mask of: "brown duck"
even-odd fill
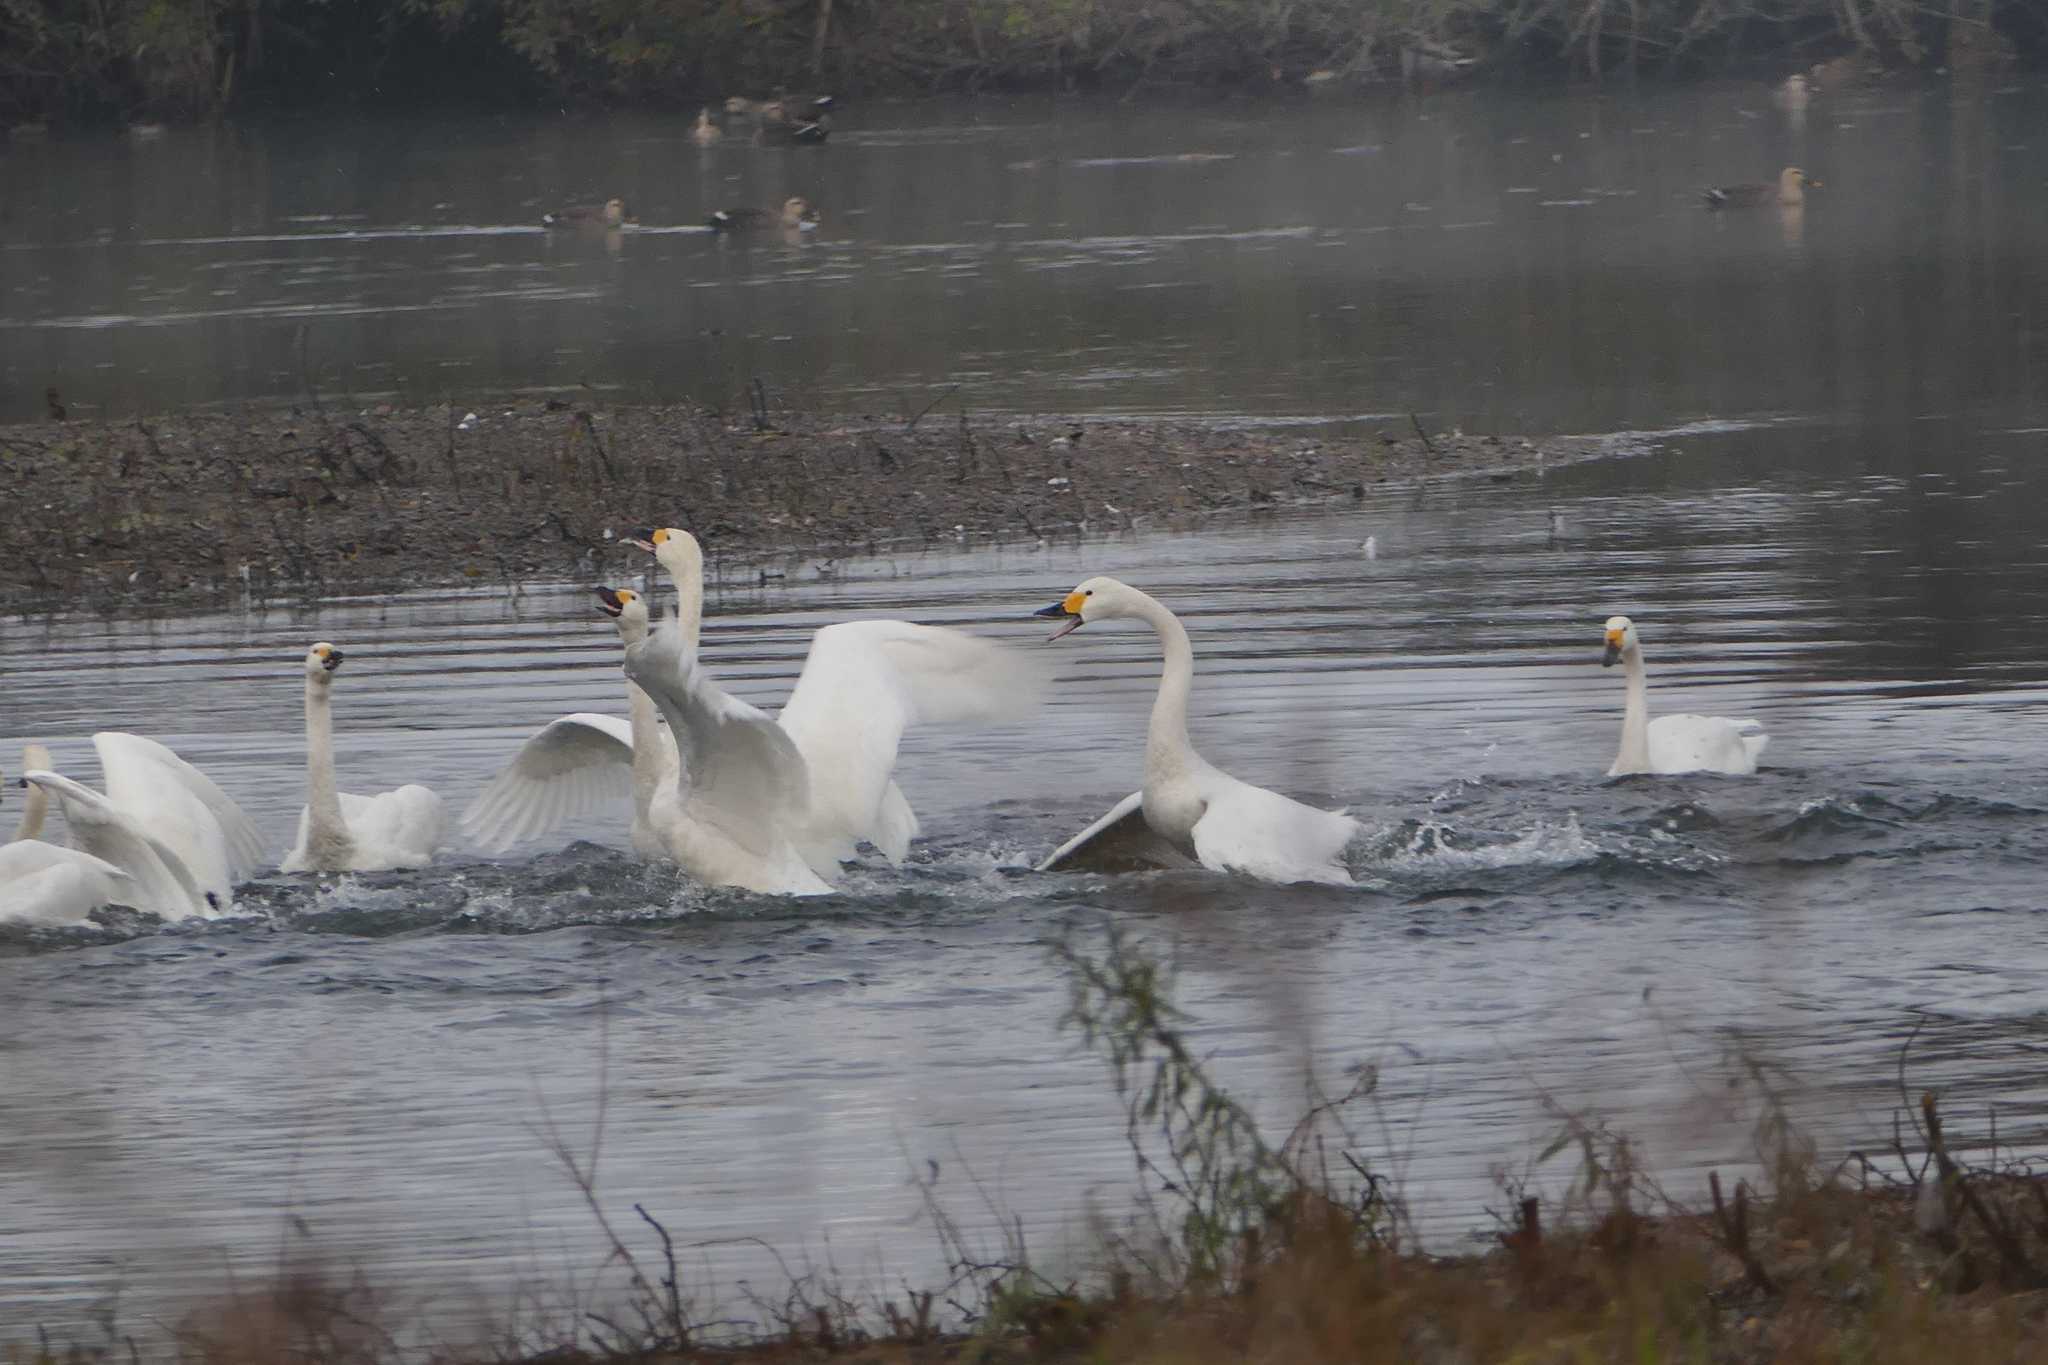
[[[1820,188],[1823,183],[1795,167],[1787,167],[1780,174],[1776,182],[1740,184],[1706,189],[1701,193],[1706,206],[1711,209],[1755,207],[1774,202],[1782,206],[1803,206],[1806,188]]]
[[[725,109],[728,114],[750,117],[755,121],[757,134],[765,142],[785,144],[823,143],[830,134],[830,112],[835,106],[834,96],[784,96],[766,100],[756,100],[735,96],[726,100]]]
[[[565,208],[557,212],[542,214],[542,226],[552,229],[587,227],[618,228],[626,221],[626,207],[623,199],[614,197],[601,205],[578,205]]]
[[[708,225],[714,233],[745,231],[774,226],[785,229],[810,230],[817,226],[819,219],[816,209],[805,198],[793,195],[777,210],[745,207],[716,210],[708,220]]]

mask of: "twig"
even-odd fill
[[[921,419],[937,406],[955,393],[959,387],[957,383],[950,386],[942,393],[907,421],[905,427],[906,432],[912,431]]]
[[[1411,412],[1409,416],[1415,432],[1421,440],[1427,454],[1434,456],[1437,452],[1419,419],[1415,413]]]
[[[1750,1243],[1746,1182],[1737,1181],[1732,1210],[1724,1199],[1718,1172],[1709,1172],[1709,1182],[1716,1220],[1721,1230],[1724,1243],[1741,1264],[1751,1284],[1761,1292],[1775,1295],[1778,1291],[1776,1285],[1761,1263]]]

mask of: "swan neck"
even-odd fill
[[[1625,705],[1620,746],[1612,771],[1617,774],[1649,771],[1648,747],[1648,714],[1646,676],[1640,646],[1624,650],[1622,660],[1626,682]]]
[[[1148,725],[1145,772],[1150,777],[1187,768],[1194,755],[1186,728],[1193,673],[1192,643],[1184,626],[1164,604],[1140,592],[1136,614],[1153,626],[1161,642],[1164,655],[1160,684]]]
[[[658,558],[674,580],[677,593],[677,621],[685,650],[694,658],[702,625],[704,590],[702,550],[692,537],[673,537],[662,545]]]
[[[637,684],[629,681],[627,685],[631,735],[634,802],[636,817],[644,823],[655,791],[658,786],[664,768],[660,746],[663,742],[656,705],[651,697]]]
[[[320,842],[347,838],[347,828],[343,819],[335,775],[331,707],[331,685],[310,677],[306,681],[305,706],[307,757],[309,845],[317,846]]]
[[[47,817],[49,798],[47,791],[39,785],[30,784],[25,797],[24,808],[13,837],[16,842],[38,839],[42,835]]]

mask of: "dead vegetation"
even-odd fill
[[[1496,473],[1611,453],[1616,443],[1579,437],[1542,441],[1410,431],[1406,417],[1380,434],[1338,437],[1274,427],[1235,429],[1189,424],[969,417],[942,404],[903,417],[813,418],[775,411],[757,384],[747,414],[722,414],[685,405],[596,409],[563,402],[338,412],[321,406],[116,422],[74,420],[0,429],[0,497],[34,514],[0,519],[0,606],[75,605],[81,594],[106,611],[126,605],[568,578],[593,581],[631,560],[614,556],[619,533],[655,522],[686,525],[727,561],[1051,538],[1191,521],[1219,512],[1252,512],[1306,500],[1348,500],[1385,481],[1437,474]]]

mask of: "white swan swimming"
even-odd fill
[[[631,845],[640,858],[654,860],[666,855],[647,819],[654,793],[672,774],[676,760],[675,747],[662,727],[655,704],[639,686],[628,681],[629,721],[594,713],[573,713],[557,718],[532,735],[461,817],[464,830],[482,847],[498,853],[630,794],[632,799]],[[616,619],[621,640],[628,648],[648,638],[650,617],[646,597],[632,589],[597,588],[601,608]]]
[[[1738,775],[1753,774],[1769,738],[1755,719],[1738,720],[1689,714],[1672,714],[1649,720],[1645,669],[1636,629],[1630,618],[1618,614],[1605,620],[1603,667],[1622,662],[1626,679],[1626,701],[1619,749],[1608,776],[1710,772]]]
[[[830,890],[828,879],[863,841],[900,863],[919,822],[891,776],[902,734],[912,725],[993,720],[1018,714],[1038,701],[1044,672],[1013,651],[955,630],[896,621],[864,621],[830,625],[816,632],[799,680],[778,719],[726,694],[698,663],[703,603],[703,556],[694,536],[666,527],[636,542],[653,550],[678,587],[678,616],[627,650],[626,674],[646,691],[668,720],[681,762],[654,794],[648,821],[668,854],[699,881],[781,894],[820,894]]]
[[[331,704],[332,677],[343,661],[343,650],[320,641],[310,647],[304,659],[308,790],[309,804],[302,810],[297,840],[279,868],[284,872],[374,871],[428,866],[445,837],[447,820],[441,797],[423,786],[408,785],[370,797],[338,793],[335,776]]]
[[[47,769],[24,772],[24,781],[47,792],[61,806],[78,848],[116,867],[130,878],[134,907],[172,918],[210,916],[232,909],[234,884],[254,871],[262,856],[261,840],[237,804],[206,776],[159,741],[125,732],[99,732],[92,739],[103,770],[104,794]]]
[[[45,788],[22,780],[26,793],[24,809],[12,841],[0,847],[0,922],[54,925],[84,922],[91,911],[106,905],[128,901],[130,878],[119,868],[82,850],[46,843],[40,838],[46,819],[49,796]],[[44,746],[32,743],[24,747],[24,770],[48,771],[51,760]]]
[[[1201,866],[1283,883],[1353,884],[1341,855],[1361,827],[1347,814],[1314,808],[1232,777],[1202,759],[1188,739],[1187,716],[1193,673],[1193,650],[1183,623],[1158,600],[1113,578],[1097,577],[1085,581],[1060,602],[1036,614],[1065,620],[1050,639],[1056,640],[1091,621],[1134,617],[1154,627],[1165,654],[1161,682],[1148,724],[1143,787],[1053,853],[1037,869]]]

